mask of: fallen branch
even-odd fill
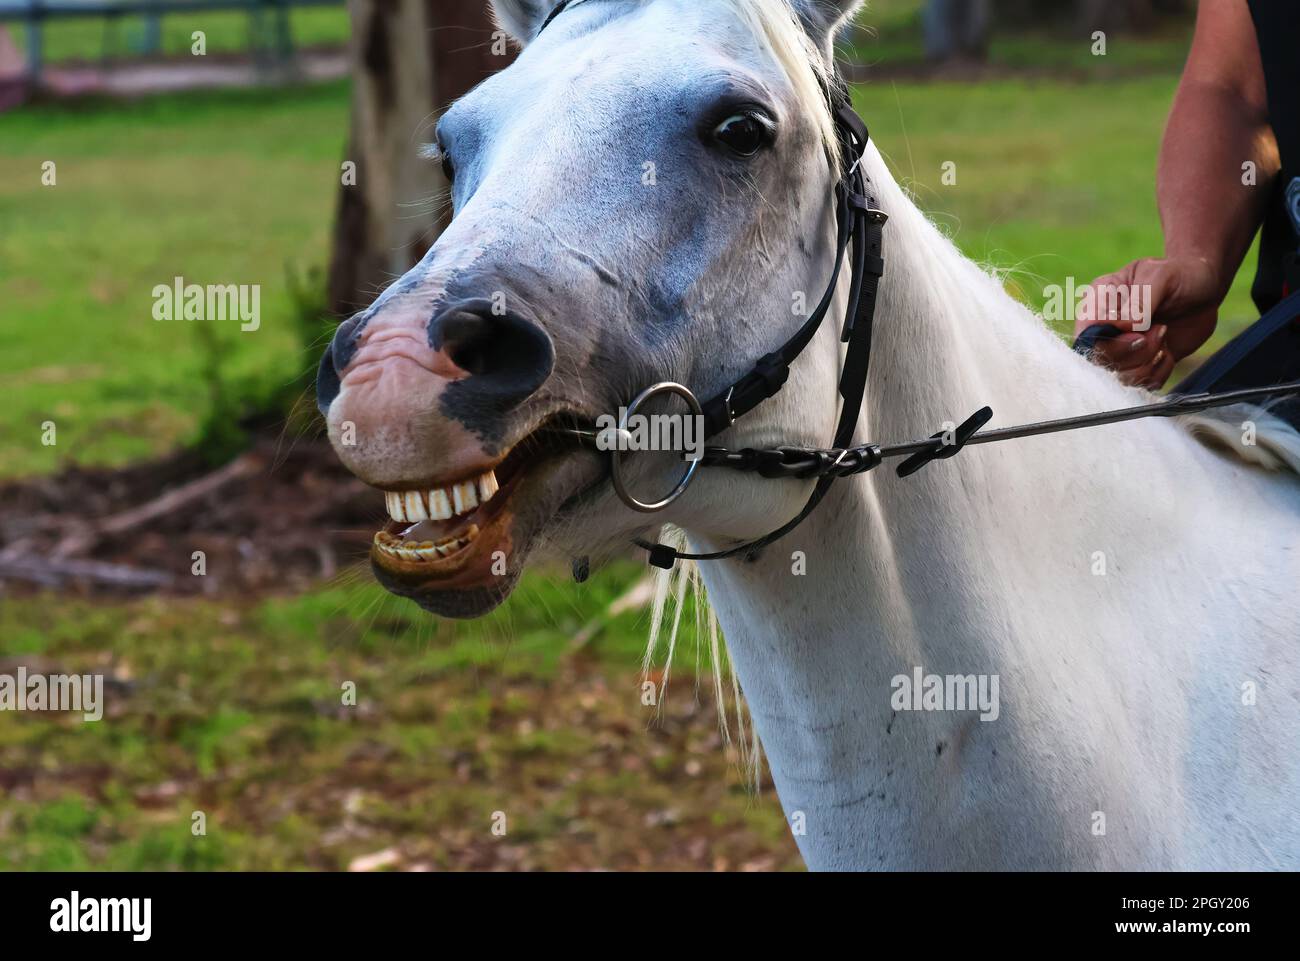
[[[90,560],[56,559],[29,556],[24,558],[0,560],[0,580],[19,580],[56,588],[68,580],[88,580],[117,587],[139,589],[161,587],[170,584],[174,578],[170,573]]]
[[[51,558],[60,559],[90,551],[102,538],[124,534],[203,499],[231,482],[250,476],[262,469],[263,461],[256,453],[248,452],[215,471],[172,490],[147,503],[92,523],[88,530],[82,530],[61,539],[51,552]]]

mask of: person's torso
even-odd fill
[[[1300,176],[1300,0],[1250,0],[1249,4],[1256,29],[1267,87],[1270,119],[1278,144],[1282,163],[1281,174],[1273,187],[1261,235],[1260,262],[1252,294],[1261,312],[1266,312],[1287,294],[1300,288]]]

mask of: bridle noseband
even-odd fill
[[[846,349],[838,390],[843,402],[831,447],[823,449],[787,446],[736,451],[708,446],[663,500],[645,503],[634,496],[625,484],[621,451],[611,450],[611,479],[617,495],[629,508],[646,514],[661,511],[685,493],[700,466],[724,467],[774,479],[817,479],[816,487],[799,515],[763,537],[720,552],[692,554],[637,538],[633,543],[648,552],[651,565],[670,570],[678,560],[711,561],[754,554],[793,531],[815,511],[836,479],[868,472],[890,459],[906,458],[896,471],[900,477],[911,476],[933,461],[955,457],[964,447],[1152,417],[1178,416],[1268,397],[1300,393],[1300,382],[1215,394],[1180,396],[1158,403],[983,432],[994,411],[985,406],[959,426],[924,439],[889,446],[852,444],[868,378],[875,309],[884,268],[882,231],[889,217],[877,206],[861,163],[869,142],[868,128],[852,107],[847,86],[835,77],[827,90],[841,155],[841,175],[835,186],[837,236],[835,261],[825,294],[809,317],[781,347],[759,359],[748,373],[702,404],[687,386],[665,381],[645,389],[625,408],[617,430],[626,431],[630,419],[651,399],[670,394],[684,398],[692,414],[702,418],[705,438],[718,434],[783,389],[795,359],[809,346],[830,312],[847,260],[851,278],[841,337]],[[600,448],[597,430],[566,429],[584,445]],[[534,36],[539,36],[565,9],[583,0],[560,0]]]

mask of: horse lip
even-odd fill
[[[528,428],[520,432],[517,439],[498,448],[491,453],[460,460],[456,466],[418,476],[393,476],[384,478],[354,473],[365,484],[381,493],[425,492],[433,489],[444,488],[477,478],[488,473],[495,473],[502,488],[506,488],[515,477],[525,473],[537,462],[548,459],[556,453],[555,449],[548,449],[543,439],[548,437],[559,438],[565,436],[562,425],[592,423],[596,418],[575,414],[572,408],[560,408],[533,420]],[[529,457],[530,452],[539,451],[541,456]],[[580,445],[573,443],[572,449],[579,449]]]

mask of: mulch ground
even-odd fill
[[[346,472],[324,439],[289,439],[268,431],[234,462],[215,468],[193,452],[182,452],[156,462],[113,470],[72,467],[56,475],[0,485],[0,583],[10,589],[51,587],[93,593],[128,593],[147,590],[184,595],[302,588],[363,559],[385,511],[380,496]],[[207,576],[194,576],[195,553],[202,551]]]

